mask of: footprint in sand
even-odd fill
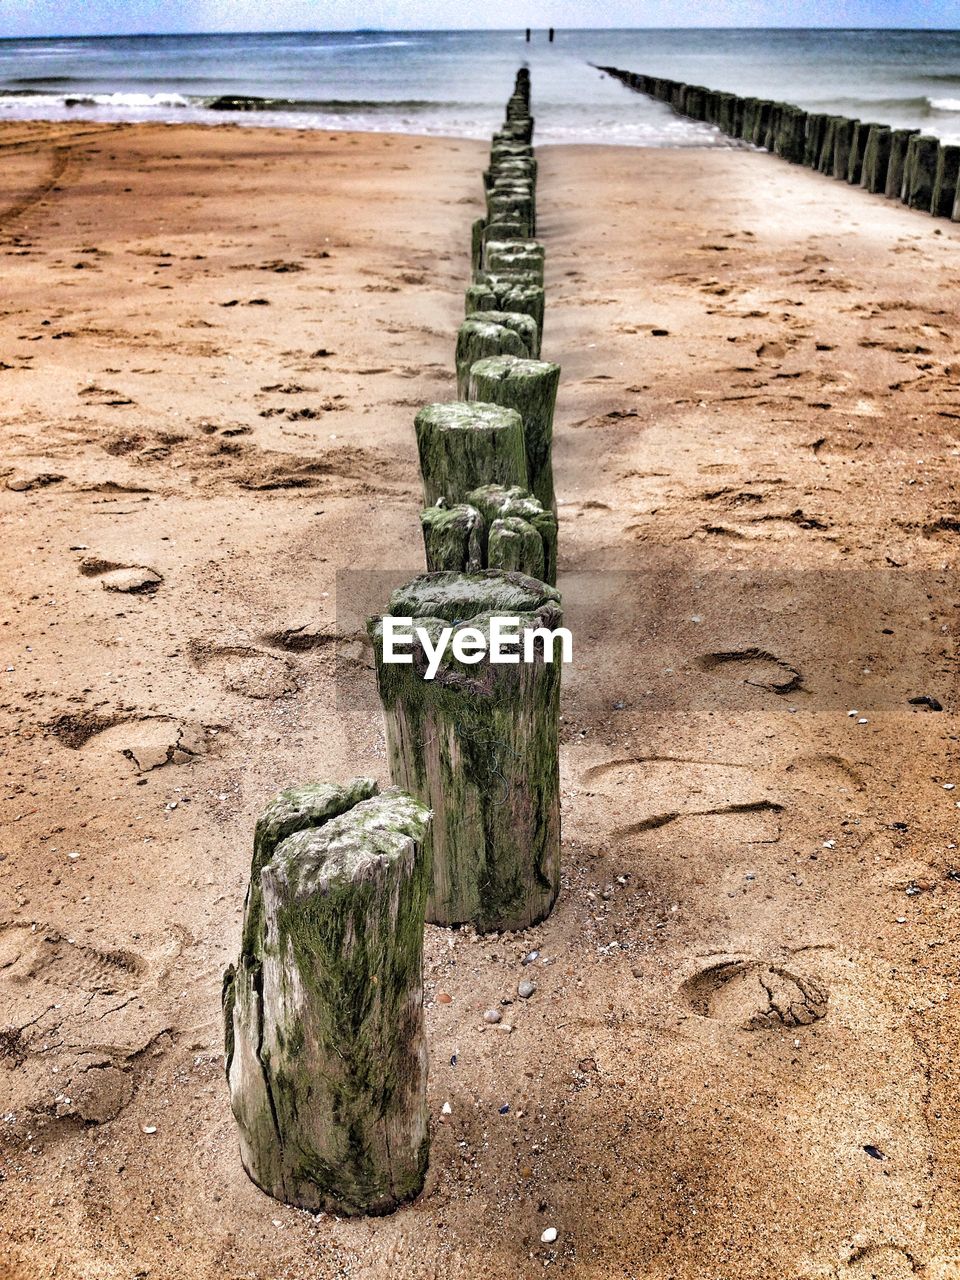
[[[297,692],[299,687],[292,664],[282,657],[245,645],[232,645],[218,646],[192,640],[189,648],[191,660],[199,671],[217,675],[230,691],[252,699],[272,700],[289,696]]]
[[[18,1123],[32,1129],[50,1117],[100,1124],[117,1116],[133,1095],[135,1061],[168,1027],[167,1019],[146,1004],[145,993],[159,975],[141,954],[125,949],[81,945],[45,924],[9,924],[0,928],[0,1006],[4,1013],[0,1033],[0,1060],[9,1089],[5,1106]]]
[[[828,993],[825,985],[817,977],[800,975],[778,964],[755,959],[722,958],[683,983],[682,992],[695,1013],[741,1030],[760,1030],[781,1027],[794,1028],[808,1025],[823,1018],[827,1010]]]
[[[711,672],[719,668],[729,667],[735,670],[743,684],[781,694],[793,692],[802,687],[803,679],[800,671],[791,664],[760,648],[752,647],[741,650],[719,651],[701,655],[696,660],[697,665],[702,671]]]
[[[144,774],[169,765],[180,766],[215,752],[221,738],[229,731],[226,725],[207,725],[162,714],[146,715],[119,713],[111,715],[93,712],[63,713],[46,725],[46,729],[69,749],[80,750],[95,742],[95,750],[104,757],[115,753],[129,762],[138,774]]]
[[[858,1247],[833,1275],[838,1280],[909,1280],[918,1275],[929,1275],[932,1280],[960,1280],[960,1260],[950,1259],[933,1265],[931,1271],[914,1259],[907,1249],[893,1244],[878,1244]]]
[[[80,571],[83,576],[99,578],[102,588],[108,591],[130,594],[154,594],[163,580],[162,575],[150,568],[143,566],[131,566],[92,557],[83,560],[80,565]]]
[[[318,623],[307,623],[297,626],[293,626],[264,634],[261,638],[264,643],[274,647],[296,652],[304,652],[322,648],[335,643],[338,637]]]

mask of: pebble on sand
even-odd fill
[[[483,1015],[483,1019],[485,1023],[493,1025],[500,1023],[502,1016],[501,1012],[497,1009],[491,1008],[485,1011]]]
[[[542,1243],[547,1244],[552,1244],[558,1239],[558,1229],[554,1227],[548,1227],[543,1232],[540,1238]]]
[[[518,982],[517,992],[520,997],[526,999],[532,996],[535,992],[537,988],[535,983],[526,979]]]

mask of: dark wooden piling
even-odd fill
[[[883,194],[886,186],[888,166],[890,159],[891,127],[875,124],[870,126],[864,148],[860,185],[872,193]]]
[[[835,128],[833,164],[832,174],[835,179],[846,181],[850,160],[850,156],[854,133],[860,121],[838,116]]]
[[[871,129],[878,127],[872,122],[866,122],[856,121],[851,139],[846,176],[848,182],[852,185],[860,185],[861,181],[867,140]]]
[[[900,199],[902,195],[903,181],[905,162],[910,139],[920,133],[918,129],[897,129],[891,131],[890,148],[886,183],[884,193],[887,198]]]
[[[960,146],[941,143],[938,152],[931,201],[931,213],[935,216],[952,218],[960,174]]]
[[[940,145],[938,139],[930,135],[917,134],[909,139],[904,164],[901,199],[908,207],[930,211]]]
[[[809,113],[806,120],[803,157],[803,165],[812,168],[818,168],[828,117],[823,113]]]

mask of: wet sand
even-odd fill
[[[453,349],[486,148],[466,141],[228,129],[35,125],[0,129],[2,511],[4,828],[0,881],[0,1276],[77,1278],[486,1277],[813,1278],[960,1275],[956,1097],[958,905],[955,610],[960,408],[955,350],[960,230],[758,153],[558,147],[540,150],[539,222],[549,261],[544,356],[563,364],[555,452],[564,596],[577,647],[563,706],[563,893],[550,921],[522,935],[480,939],[429,927],[427,989],[434,1138],[428,1188],[416,1204],[380,1221],[316,1220],[263,1197],[241,1171],[221,1066],[220,973],[235,956],[254,818],[276,789],[302,779],[387,773],[369,653],[356,633],[372,575],[422,569],[413,417],[420,404],[454,396]],[[482,1026],[481,1012],[501,998],[511,1034]],[[538,984],[531,1000],[515,999],[521,976]]]

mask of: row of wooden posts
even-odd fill
[[[716,126],[725,134],[763,148],[783,158],[938,216],[960,221],[960,146],[942,143],[934,136],[922,134],[919,129],[896,129],[883,124],[822,113],[808,112],[792,104],[718,91],[669,79],[638,74],[612,67],[598,68],[634,90],[669,104],[678,114]]]
[[[558,758],[560,666],[548,661],[466,664],[449,655],[429,682],[423,645],[414,644],[411,665],[385,662],[383,617],[369,623],[385,720],[391,787],[383,792],[368,778],[294,786],[271,801],[256,825],[239,960],[224,978],[226,1070],[244,1167],[261,1189],[294,1206],[350,1214],[387,1212],[421,1192],[428,1164],[427,1061],[423,1003],[424,924],[470,925],[480,932],[522,930],[548,915],[559,891],[560,824]],[[556,628],[563,619],[555,585],[557,536],[551,449],[559,366],[541,360],[544,252],[536,238],[536,168],[528,71],[520,70],[484,174],[487,212],[472,228],[472,277],[456,345],[457,401],[424,407],[415,422],[425,502],[421,523],[428,571],[392,593],[387,614],[412,619],[435,639],[442,626],[475,627],[488,636],[493,615],[520,618],[520,629]]]

